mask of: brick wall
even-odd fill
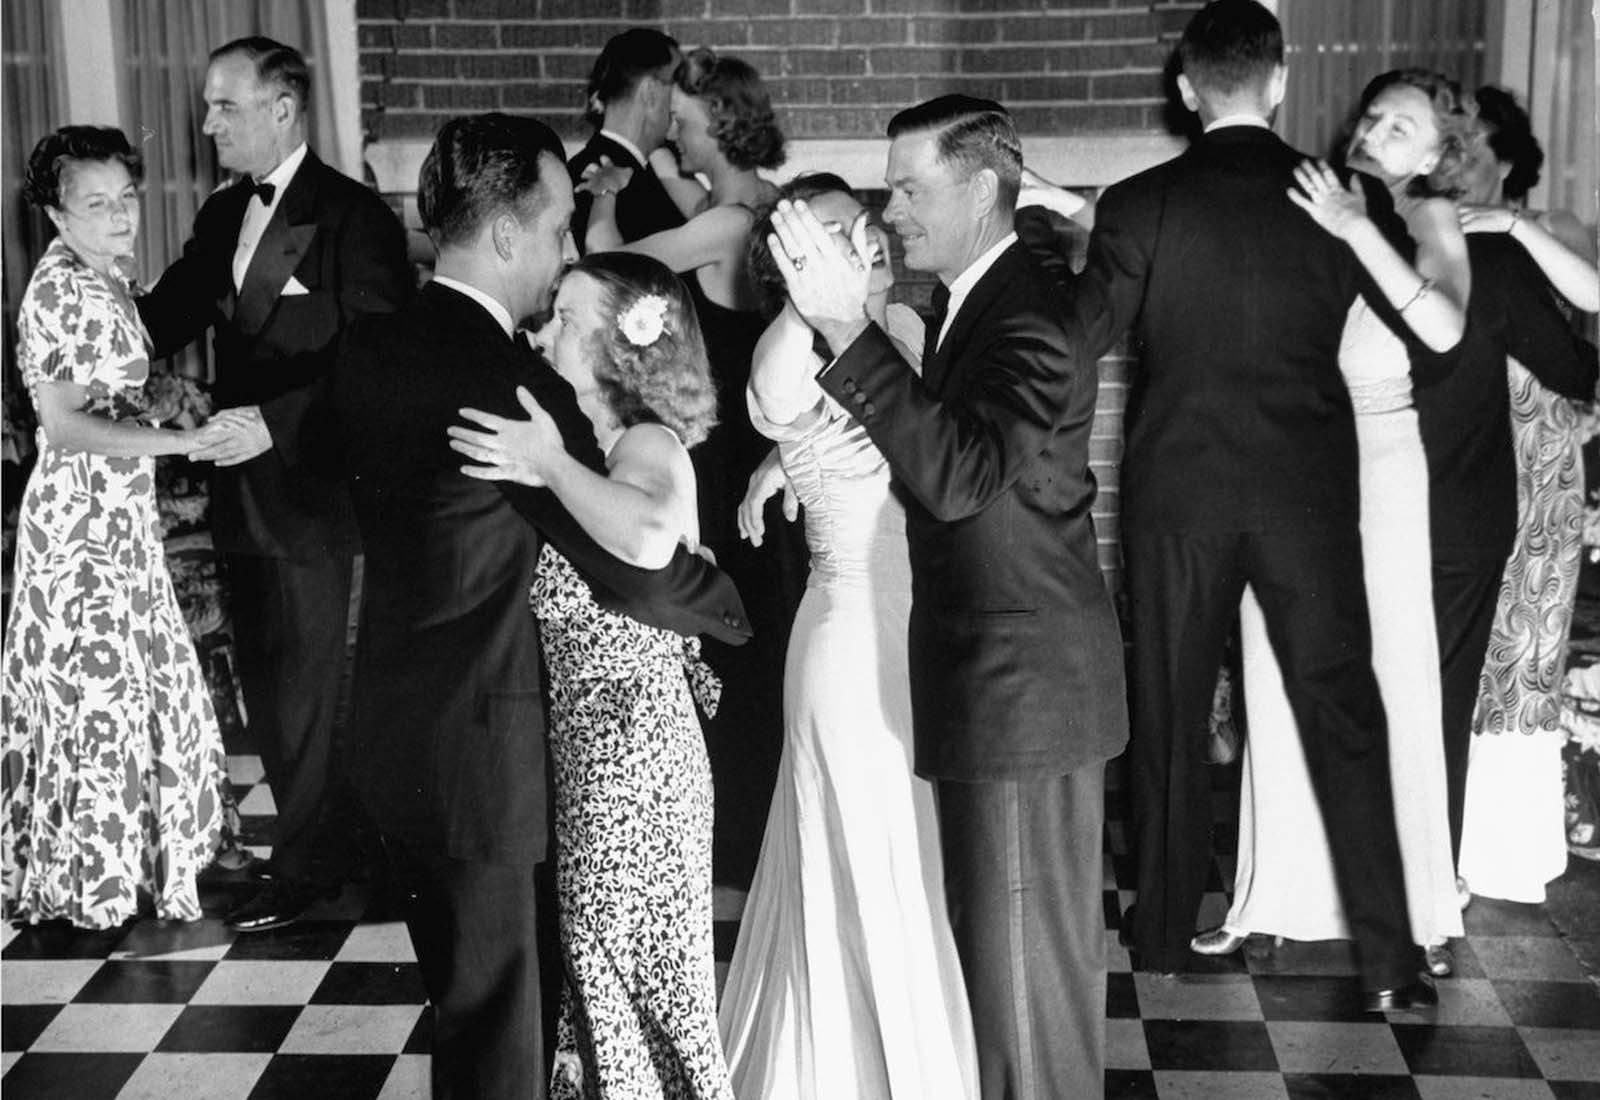
[[[411,216],[416,165],[440,123],[455,114],[495,109],[535,114],[557,128],[572,150],[589,135],[581,117],[585,82],[597,51],[610,36],[630,25],[656,25],[687,46],[708,45],[753,63],[772,90],[781,125],[790,140],[827,151],[823,162],[862,182],[879,179],[887,119],[903,106],[955,90],[999,99],[1014,113],[1031,164],[1043,146],[1056,142],[1058,163],[1082,169],[1099,134],[1113,141],[1166,134],[1164,70],[1174,39],[1200,0],[676,0],[358,0],[362,112],[370,159],[386,147],[393,153],[379,180]],[[1099,362],[1100,390],[1090,460],[1102,491],[1095,509],[1103,566],[1114,589],[1120,582],[1118,470],[1131,360],[1122,348]],[[903,271],[896,297],[926,309],[927,277]],[[864,147],[869,172],[848,171],[832,159]],[[1148,162],[1171,154],[1158,140],[1132,154]],[[1045,173],[1072,185],[1106,180],[1050,171]],[[887,195],[868,189],[861,196],[869,206],[881,206]],[[808,159],[794,154],[783,175]],[[1060,152],[1060,138],[1071,138],[1069,152]]]
[[[1190,0],[620,0],[358,0],[363,125],[370,141],[432,136],[442,119],[467,111],[501,109],[539,113],[566,137],[586,137],[581,122],[584,84],[594,57],[608,37],[629,25],[657,25],[687,46],[705,45],[743,57],[761,70],[771,88],[783,128],[791,138],[879,137],[889,116],[903,106],[952,90],[985,95],[1007,103],[1023,133],[1156,132],[1162,130],[1163,70],[1173,37],[1199,3]]]

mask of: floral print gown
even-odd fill
[[[161,918],[192,920],[201,916],[195,877],[218,846],[224,814],[225,759],[210,697],[167,570],[157,522],[153,457],[115,458],[54,446],[39,429],[38,456],[21,505],[14,587],[3,652],[3,701],[0,705],[0,839],[4,916],[31,922],[62,918],[84,928],[112,928],[137,914],[139,890],[148,891]],[[88,388],[86,411],[115,420],[141,419],[149,361],[129,290],[88,267],[58,238],[35,267],[19,316],[19,363],[30,398],[42,381],[70,381]]]
[[[550,677],[550,747],[555,779],[555,837],[560,932],[566,978],[557,1038],[558,1054],[581,1062],[581,1083],[558,1070],[550,1092],[552,1100],[734,1100],[717,1028],[712,925],[712,786],[708,756],[693,702],[714,710],[719,687],[700,658],[697,642],[598,607],[587,584],[565,557],[548,544],[541,550],[532,597]]]

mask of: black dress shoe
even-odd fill
[[[1363,992],[1363,1012],[1376,1013],[1437,1006],[1439,994],[1431,977],[1419,974],[1416,980],[1404,986],[1390,989],[1368,990]]]
[[[292,887],[275,880],[258,894],[229,913],[225,919],[226,925],[233,930],[246,933],[267,931],[287,926],[299,920],[318,898],[314,892]]]

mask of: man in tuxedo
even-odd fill
[[[853,226],[847,249],[800,203],[779,205],[773,251],[796,305],[836,356],[818,376],[823,389],[862,422],[903,492],[914,587],[909,641],[916,771],[935,781],[949,912],[972,1006],[984,1100],[1044,1100],[1101,1095],[1103,1084],[1105,970],[1100,876],[1104,762],[1123,748],[1127,733],[1121,638],[1099,566],[1090,509],[1097,492],[1087,455],[1098,384],[1094,362],[1075,354],[1049,281],[1012,230],[1022,151],[1009,116],[998,103],[947,95],[902,112],[891,121],[886,220],[903,242],[907,267],[934,272],[940,279],[920,377],[866,315],[865,222]]]
[[[664,144],[671,122],[670,106],[674,72],[682,57],[676,40],[654,29],[635,27],[609,38],[596,61],[588,81],[586,117],[596,128],[595,133],[567,166],[573,182],[581,181],[585,169],[605,159],[634,173],[617,195],[616,222],[625,243],[685,224],[684,216],[649,162],[649,155]],[[577,195],[572,233],[581,253],[586,250],[584,243],[593,196],[587,192]]]
[[[228,916],[238,931],[261,931],[292,922],[320,895],[338,889],[356,856],[346,797],[329,794],[336,768],[335,715],[346,659],[348,615],[359,543],[346,488],[319,459],[328,439],[318,420],[324,382],[338,333],[356,316],[392,311],[408,298],[413,279],[399,222],[376,193],[322,163],[305,143],[310,74],[298,50],[257,36],[228,43],[213,52],[205,81],[205,132],[213,136],[220,164],[240,180],[217,191],[201,208],[183,254],[137,304],[159,357],[213,329],[216,424],[228,427],[226,438],[191,457],[214,461],[210,522],[217,547],[226,554],[234,635],[249,729],[261,755],[277,810],[275,843],[267,888]]]
[[[1369,1009],[1433,1002],[1411,939],[1388,770],[1386,719],[1374,676],[1358,523],[1358,476],[1354,413],[1337,361],[1340,338],[1350,303],[1366,284],[1353,252],[1291,203],[1292,169],[1305,158],[1272,134],[1268,122],[1286,87],[1281,29],[1272,14],[1253,0],[1214,0],[1192,18],[1181,39],[1179,89],[1206,130],[1181,156],[1108,188],[1098,202],[1086,269],[1074,285],[1073,315],[1089,357],[1099,357],[1131,324],[1140,343],[1140,362],[1129,404],[1122,471],[1124,556],[1131,609],[1132,673],[1130,769],[1138,862],[1138,896],[1130,942],[1143,969],[1169,973],[1190,969],[1190,943],[1210,860],[1209,776],[1204,762],[1204,735],[1225,638],[1247,583],[1261,602],[1327,827],[1335,872],[1357,947]],[[1381,188],[1367,188],[1379,225],[1394,223]]]
[[[546,855],[548,800],[537,622],[527,604],[542,540],[547,538],[585,575],[601,604],[682,634],[708,633],[733,643],[749,637],[738,595],[724,574],[682,548],[666,570],[644,571],[615,560],[587,536],[549,491],[466,477],[446,435],[464,405],[524,420],[514,391],[525,385],[558,424],[570,451],[600,471],[604,460],[570,387],[514,333],[519,322],[549,310],[554,284],[575,253],[568,228],[574,203],[559,139],[536,120],[491,114],[450,120],[443,126],[421,170],[417,210],[438,251],[436,275],[407,310],[353,324],[342,344],[333,390],[365,549],[366,592],[353,691],[352,747],[363,763],[355,778],[405,887],[404,914],[434,1012],[432,1069],[434,1098],[542,1098],[549,1077],[547,1020],[541,1016],[540,960],[557,961],[554,944],[540,944],[534,867]]]

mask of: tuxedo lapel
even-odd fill
[[[222,195],[227,204],[219,215],[221,225],[228,227],[230,231],[224,247],[217,251],[222,267],[215,283],[222,289],[217,300],[218,310],[227,321],[232,322],[236,314],[238,302],[238,292],[234,285],[231,268],[231,261],[236,251],[246,208],[252,193],[243,186],[235,184]]]
[[[235,326],[244,333],[253,334],[261,331],[278,303],[281,293],[308,250],[317,230],[315,216],[316,176],[320,163],[309,153],[289,183],[265,230],[246,271],[235,311]]]
[[[1025,245],[1019,240],[1006,249],[980,278],[963,300],[943,340],[938,341],[938,349],[924,360],[922,375],[925,384],[933,394],[943,396],[950,382],[948,372],[964,349],[980,320],[985,316],[1011,280],[1012,268],[1024,254]],[[937,328],[930,339],[937,340]]]

